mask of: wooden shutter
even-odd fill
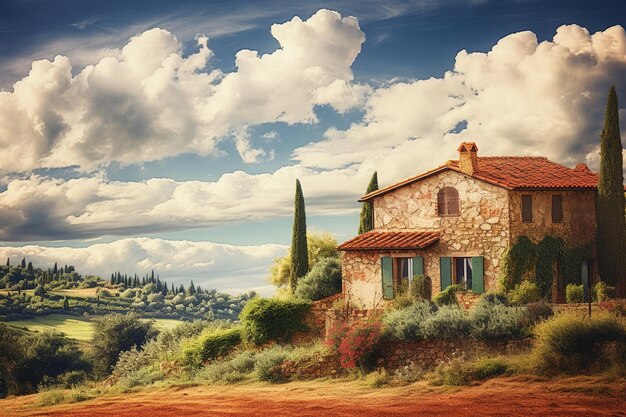
[[[482,256],[476,256],[472,258],[472,292],[479,294],[484,292],[484,261]]]
[[[421,256],[417,256],[413,258],[413,275],[416,276],[420,275],[424,275],[424,264],[423,257]]]
[[[563,220],[563,204],[562,195],[552,195],[552,222],[562,222]]]
[[[394,298],[393,273],[393,263],[391,257],[382,257],[381,260],[382,285],[383,299],[390,300]]]
[[[532,222],[533,218],[532,197],[532,195],[522,195],[522,221],[525,222]]]
[[[458,215],[460,210],[459,209],[459,196],[458,192],[455,188],[449,187],[445,187],[440,189],[437,196],[437,207],[438,215],[442,216],[453,215]]]
[[[449,257],[440,257],[440,272],[441,292],[446,288],[451,285],[452,281],[452,277],[451,258]]]

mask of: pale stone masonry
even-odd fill
[[[386,232],[439,232],[439,241],[425,248],[399,248],[401,244],[378,247],[369,243],[360,248],[358,237],[340,246],[342,253],[343,291],[347,302],[355,308],[368,309],[379,308],[395,296],[408,264],[403,258],[422,258],[409,269],[410,273],[420,272],[431,278],[434,296],[445,286],[458,281],[477,293],[497,288],[504,254],[520,235],[526,235],[536,242],[548,235],[560,237],[572,248],[591,243],[595,235],[595,186],[598,176],[584,167],[572,170],[542,158],[478,157],[478,149],[474,143],[463,143],[459,148],[459,161],[450,161],[437,169],[370,194],[362,199],[374,203],[374,232],[384,237]],[[445,201],[459,211],[449,214],[438,207],[438,201]],[[522,199],[530,206],[531,220],[522,218]],[[384,297],[384,279],[393,279],[394,292],[389,289]],[[595,276],[595,270],[589,270],[589,275]],[[449,192],[438,196],[444,188]],[[385,264],[384,258],[391,258]]]

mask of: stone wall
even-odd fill
[[[562,238],[569,247],[576,247],[584,245],[595,239],[596,228],[595,213],[595,191],[589,190],[587,191],[513,191],[509,193],[511,211],[510,225],[511,235],[510,233],[511,243],[515,242],[520,235],[527,236],[536,243],[541,240],[544,236],[549,235]],[[532,194],[533,208],[533,220],[529,223],[522,222],[521,211],[521,205],[522,195]],[[552,195],[563,195],[563,222],[552,223]]]
[[[342,258],[341,263],[342,267],[343,291],[346,301],[351,306],[358,309],[369,308],[374,308],[378,305],[384,303],[382,296],[382,290],[380,253],[377,252],[353,251],[342,252]]]
[[[528,351],[532,346],[532,339],[526,339],[486,342],[463,338],[464,339],[413,341],[383,341],[378,347],[376,353],[376,367],[385,369],[392,372],[403,367],[410,366],[425,370],[431,369],[454,358],[468,358],[483,354],[514,354]],[[296,361],[286,361],[281,366],[281,372],[286,378],[303,379],[311,379],[344,375],[347,371],[341,368],[339,356],[331,354],[322,354]]]

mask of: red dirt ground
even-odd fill
[[[374,389],[364,387],[362,382],[331,381],[297,382],[280,385],[245,384],[232,386],[208,386],[150,389],[114,396],[107,396],[80,403],[45,407],[35,407],[36,396],[18,397],[0,401],[0,416],[54,416],[61,417],[138,416],[161,417],[202,416],[248,416],[253,417],[298,416],[574,416],[626,416],[626,380],[613,381],[582,377],[545,381],[537,381],[522,377],[493,379],[480,385],[456,389],[432,387],[422,383],[403,387]]]

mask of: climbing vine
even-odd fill
[[[552,236],[546,236],[535,245],[527,236],[520,236],[506,253],[503,260],[503,273],[501,277],[501,284],[506,291],[510,290],[525,279],[535,282],[542,297],[546,297],[550,295],[553,283],[553,264],[556,259],[564,280],[564,285],[571,283],[580,283],[581,279],[580,265],[591,256],[592,243],[580,247],[572,248],[567,247],[561,238]]]

